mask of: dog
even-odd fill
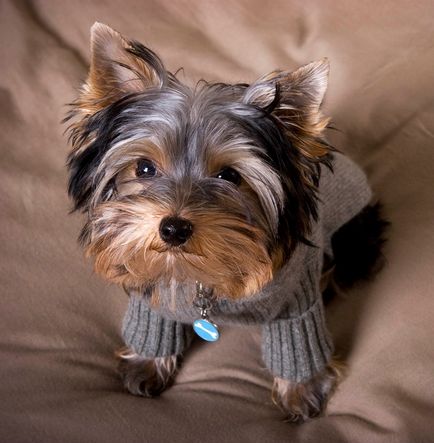
[[[320,109],[327,87],[329,65],[326,59],[311,63],[293,71],[273,71],[249,85],[200,82],[192,88],[166,70],[158,55],[141,44],[128,39],[104,24],[95,23],[91,30],[91,63],[88,77],[66,119],[70,121],[69,190],[75,209],[84,212],[86,219],[80,238],[88,256],[94,257],[95,271],[107,280],[122,286],[129,295],[129,304],[122,330],[127,347],[120,352],[120,370],[126,388],[134,394],[152,398],[170,385],[195,332],[209,342],[219,339],[219,324],[261,324],[263,329],[262,351],[264,362],[274,377],[272,397],[290,422],[300,423],[322,414],[341,374],[340,364],[333,359],[333,344],[326,327],[321,293],[324,274],[330,275],[337,286],[345,289],[380,270],[386,222],[382,217],[380,205],[374,199],[364,174],[352,161],[328,144],[324,135],[330,122]]]

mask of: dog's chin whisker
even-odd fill
[[[173,251],[175,255],[179,255],[180,256],[184,259],[186,260],[196,258],[206,259],[206,257],[203,253],[199,253],[195,251],[183,249],[179,249],[181,250],[177,250]]]
[[[170,249],[166,247],[164,247],[154,246],[148,249],[151,251],[156,252],[161,254],[170,252]]]

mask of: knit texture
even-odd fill
[[[326,327],[323,304],[319,285],[322,271],[324,255],[332,256],[331,237],[336,230],[360,212],[369,202],[372,196],[364,173],[349,158],[335,152],[333,162],[333,173],[323,165],[319,189],[318,222],[314,224],[309,239],[315,246],[299,244],[288,261],[276,274],[273,279],[257,293],[240,300],[219,299],[213,307],[209,317],[217,324],[263,324],[262,350],[264,362],[271,372],[276,376],[298,382],[309,379],[324,368],[330,360],[333,352],[332,341]],[[159,286],[160,303],[158,307],[150,306],[150,296],[130,290],[130,301],[123,327],[123,333],[126,344],[139,354],[146,357],[166,356],[183,353],[191,339],[191,323],[200,316],[192,303],[195,292],[195,283],[173,284],[169,287]]]
[[[123,336],[126,343],[138,354],[149,358],[162,357],[182,354],[192,341],[193,336],[193,332],[192,328],[179,322],[165,318],[153,311],[144,303],[142,297],[131,297],[129,305],[123,323]]]
[[[283,318],[278,318],[273,321],[264,324],[263,331],[262,351],[264,363],[275,376],[299,382],[310,378],[323,369],[330,360],[333,352],[333,344],[325,323],[322,300],[320,296],[314,297],[314,294],[320,294],[318,275],[310,272],[306,272],[299,290],[293,294],[297,307],[290,312],[286,312]]]

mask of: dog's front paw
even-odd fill
[[[322,415],[325,410],[327,403],[335,388],[341,376],[341,366],[335,362],[327,366],[323,371],[307,381],[296,383],[275,376],[273,385],[272,396],[273,402],[285,413],[285,421],[299,424],[316,417]]]
[[[142,357],[127,348],[120,351],[117,354],[120,360],[118,368],[125,387],[131,394],[147,397],[153,397],[158,395],[172,384],[180,362],[180,356],[159,357],[151,359]]]

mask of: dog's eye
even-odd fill
[[[147,159],[140,159],[137,164],[136,173],[137,177],[144,178],[151,178],[157,175],[157,169],[154,163],[151,161]]]
[[[241,177],[239,173],[232,168],[228,167],[223,169],[216,175],[216,178],[218,178],[232,183],[238,186],[241,182]]]

